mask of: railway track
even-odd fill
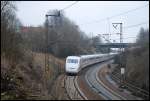
[[[90,67],[85,73],[83,77],[84,77],[85,81],[89,87],[91,89],[96,92],[99,96],[106,100],[126,100],[128,99],[118,93],[114,91],[108,87],[100,80],[98,76],[98,72],[101,68],[102,67],[107,64],[111,62],[110,61],[108,62],[106,64],[106,62],[99,64],[93,65],[91,69]],[[67,95],[70,101],[71,100],[88,100],[86,96],[84,94],[80,89],[78,85],[77,80],[80,76],[65,76],[64,79],[64,85]]]
[[[119,95],[113,91],[112,90],[110,91],[111,90],[107,88],[109,87],[107,87],[99,80],[97,74],[98,76],[98,72],[101,68],[102,67],[106,64],[104,63],[103,62],[99,68],[99,65],[94,65],[92,69],[91,67],[87,72],[85,76],[85,78],[89,86],[102,97],[104,98],[102,99],[109,100],[113,100],[111,99],[116,100],[125,100],[125,98]]]
[[[114,91],[108,87],[102,82],[98,76],[98,71],[96,74],[96,80],[105,88],[110,92],[112,93],[110,94],[112,94],[118,98],[120,100],[127,100],[127,99]]]
[[[67,95],[70,101],[71,100],[89,100],[87,98],[79,88],[77,82],[77,80],[78,76],[65,76],[64,81],[65,88]]]
[[[145,99],[149,99],[149,92],[135,86],[129,83],[126,82],[124,83],[127,90],[128,89],[129,90],[137,96],[140,96]],[[120,78],[114,74],[111,74],[111,78],[116,82],[119,84],[120,82]]]
[[[132,95],[138,96],[144,99],[149,99],[149,92],[145,90],[140,88],[140,87],[137,86],[139,85],[133,85],[132,82],[128,81],[124,82],[124,84],[125,88],[132,92],[134,94]],[[120,84],[121,76],[119,68],[115,68],[111,74],[111,78],[116,82],[119,84]]]
[[[115,96],[117,95],[115,94],[111,91],[111,92],[107,89],[105,89],[107,88],[103,86],[105,85],[100,84],[100,81],[96,78],[98,78],[97,76],[97,72],[98,72],[100,68],[96,68],[96,69],[89,68],[89,69],[85,75],[85,79],[90,87],[91,88],[99,95],[105,99],[107,100],[111,100],[113,99],[117,100],[124,99],[119,96]],[[65,76],[64,81],[64,83],[67,95],[70,101],[71,100],[88,100],[87,98],[79,88],[78,85],[77,80],[78,76]],[[106,64],[105,62],[100,64],[101,66],[101,67],[105,65]],[[99,67],[99,64],[95,65],[93,65]],[[95,68],[94,66],[93,68]]]

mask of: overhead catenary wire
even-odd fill
[[[99,23],[105,21],[109,19],[109,20],[115,17],[127,14],[128,13],[135,11],[139,9],[141,9],[148,6],[150,4],[146,4],[146,5],[141,6],[127,11],[122,13],[121,13],[108,17],[98,20],[93,21],[88,23],[81,24],[81,25],[85,25],[95,23]]]
[[[150,21],[145,21],[147,22],[144,22],[137,24],[132,25],[123,27],[125,29],[126,29],[139,26],[144,24],[148,24],[149,22]]]
[[[100,36],[106,41],[112,43],[111,40],[113,41],[120,40],[120,38],[112,39],[107,39],[103,36]],[[122,38],[125,39],[136,38],[138,37],[125,37],[127,38]],[[100,35],[100,34],[99,33],[99,35]]]
[[[142,25],[149,24],[149,21],[144,21],[146,22],[143,22],[136,24],[123,27],[125,33],[128,29],[135,27],[138,27]]]
[[[59,14],[57,15],[52,15],[56,17],[57,16],[61,17],[60,16],[60,12],[63,11],[76,4],[78,1],[75,2],[67,6],[60,10],[59,9]],[[52,42],[53,45],[56,41],[53,41],[55,42]],[[49,15],[48,14],[48,16],[49,16]]]
[[[69,8],[77,3],[78,1],[75,2],[67,6],[60,10],[61,11],[63,11]]]
[[[113,16],[109,17],[109,19],[113,18],[114,17],[122,15],[135,11],[139,9],[141,9],[149,5],[150,4],[146,4],[146,5],[141,6],[127,11]]]
[[[136,38],[138,37],[125,37],[127,38],[122,38],[125,39]],[[119,40],[121,38],[117,38],[115,39],[109,39],[112,40]]]
[[[141,26],[139,25],[149,24],[149,21],[146,21],[136,24],[123,27],[123,29],[128,29],[131,28]],[[109,35],[116,35],[116,33],[112,33]],[[103,35],[102,33],[101,35]],[[125,30],[125,31],[126,31],[127,30]]]
[[[111,43],[119,43],[119,40],[121,39],[114,39],[116,40],[111,40]],[[137,37],[133,37],[133,38],[125,38],[122,40],[128,40],[129,41],[129,39],[132,39],[132,41],[137,39],[135,38]],[[124,43],[126,43],[125,41]],[[127,43],[128,43],[128,42],[127,42]]]

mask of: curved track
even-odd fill
[[[91,97],[88,97],[88,98],[84,95],[85,91],[84,93],[81,91],[79,86],[77,82],[77,79],[82,78],[84,78],[84,84],[88,86],[88,90],[89,89],[93,90],[97,95],[106,100],[126,100],[126,98],[122,96],[106,86],[100,79],[98,76],[98,73],[101,68],[105,65],[109,64],[113,62],[113,60],[111,60],[109,61],[100,63],[89,66],[86,69],[88,70],[82,70],[86,72],[82,73],[82,77],[81,75],[77,76],[65,76],[65,81],[64,79],[65,87],[66,91],[69,99],[72,100],[89,100],[87,99]]]
[[[85,77],[86,80],[89,86],[96,92],[98,93],[96,94],[98,94],[106,100],[121,100],[121,99],[125,100],[125,98],[124,98],[112,91],[109,90],[111,89],[109,89],[103,84],[102,83],[98,78],[97,76],[98,72],[101,68],[102,67],[107,64],[112,62],[110,60],[109,62],[105,63],[107,62],[95,65],[86,72]]]

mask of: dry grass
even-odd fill
[[[45,66],[45,54],[41,53],[37,53],[33,52],[34,60],[35,64],[38,64],[43,67]],[[49,60],[52,62],[55,60],[56,63],[60,63],[62,66],[66,63],[65,62],[64,60],[66,59],[60,59],[56,57],[54,57],[54,56],[50,54],[46,54],[48,57],[49,55]]]
[[[10,65],[9,61],[1,57],[1,74],[8,73],[8,71],[10,71],[11,68],[12,70],[12,72],[9,72],[8,76],[9,74],[10,78],[12,74],[15,83],[17,83],[18,84],[14,86],[18,87],[11,92],[19,97],[19,99],[43,99],[47,100],[49,99],[53,99],[49,92],[49,89],[46,88],[50,86],[48,83],[47,87],[45,87],[44,82],[45,78],[44,74],[45,62],[45,55],[42,53],[37,53],[33,52],[32,55],[33,56],[32,59],[27,60],[27,57],[26,60],[27,61],[21,62],[15,66],[15,69],[12,69],[12,66]],[[55,81],[54,76],[57,75],[53,72],[56,71],[54,67],[50,63],[49,75],[46,75],[49,77],[48,80],[51,83]],[[58,64],[60,63],[62,65],[62,69],[65,62],[62,60],[51,55],[50,56],[51,61],[55,60],[55,63]],[[11,94],[9,95],[5,94],[7,95],[2,98],[9,99],[17,99],[13,97],[10,98],[6,97],[11,95]],[[19,96],[20,95],[21,94],[25,96],[23,97]],[[30,52],[29,54],[31,55]],[[22,93],[20,93],[21,91]]]

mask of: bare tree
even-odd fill
[[[61,56],[64,57],[69,55],[82,54],[90,52],[91,48],[89,38],[85,35],[87,34],[83,33],[75,23],[67,18],[64,14],[65,13],[60,13],[60,16],[58,17],[54,17],[56,16],[49,17],[49,21],[48,34],[48,38],[49,46],[48,44],[49,50],[50,52],[57,56]],[[59,11],[55,10],[50,12],[51,13],[55,13],[52,15],[57,15],[56,13]]]
[[[138,36],[136,46],[140,46],[136,48],[134,48],[131,50],[127,52],[127,79],[128,81],[132,81],[134,85],[136,85],[146,90],[149,90],[149,31],[147,28],[146,30],[142,28],[141,28],[139,33]]]

